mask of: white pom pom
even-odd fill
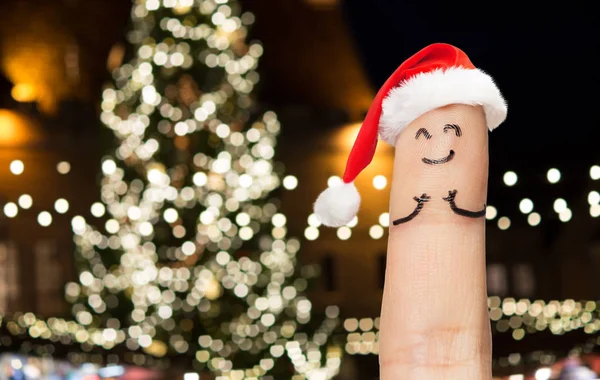
[[[314,205],[314,211],[324,225],[331,227],[340,227],[346,225],[354,218],[358,211],[360,204],[360,195],[353,183],[345,183],[341,185],[336,185],[328,188],[319,195]]]

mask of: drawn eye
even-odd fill
[[[446,124],[443,129],[444,133],[447,133],[448,130],[454,130],[457,137],[460,137],[462,134],[461,127],[455,124]]]
[[[415,138],[417,139],[421,136],[419,135],[424,135],[426,139],[431,139],[432,136],[431,135],[425,128],[420,128],[417,132]]]

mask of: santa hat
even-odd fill
[[[353,182],[362,170],[370,164],[374,156],[378,138],[394,146],[398,136],[409,124],[422,115],[437,108],[452,104],[481,105],[485,113],[487,126],[491,132],[505,120],[507,112],[507,105],[499,90],[490,76],[474,66],[463,51],[449,44],[437,43],[426,47],[402,63],[383,85],[375,97],[364,120],[349,156],[343,178],[343,183],[330,187],[320,194],[314,205],[314,212],[325,226],[337,227],[345,225],[351,221],[357,213],[360,205],[360,196]]]

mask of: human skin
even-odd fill
[[[411,123],[397,138],[390,204],[390,219],[398,221],[397,225],[390,224],[385,282],[379,336],[380,374],[381,380],[425,379],[430,380],[491,380],[491,335],[487,304],[485,269],[485,207],[487,192],[488,164],[488,134],[484,111],[480,106],[450,105],[426,113]],[[448,197],[454,191],[454,197]]]

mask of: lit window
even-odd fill
[[[487,266],[487,280],[488,292],[492,295],[502,296],[507,293],[507,274],[506,267],[502,264],[491,264]]]
[[[518,264],[513,267],[513,282],[514,290],[517,296],[522,297],[531,297],[534,295],[535,287],[535,279],[532,267],[528,264]]]
[[[59,250],[56,242],[52,240],[42,240],[35,243],[34,250],[36,259],[34,268],[37,278],[43,278],[43,281],[37,281],[36,288],[38,297],[36,297],[37,304],[37,308],[41,313],[53,315],[58,312],[62,297],[61,292],[63,285],[63,266],[59,254]]]

